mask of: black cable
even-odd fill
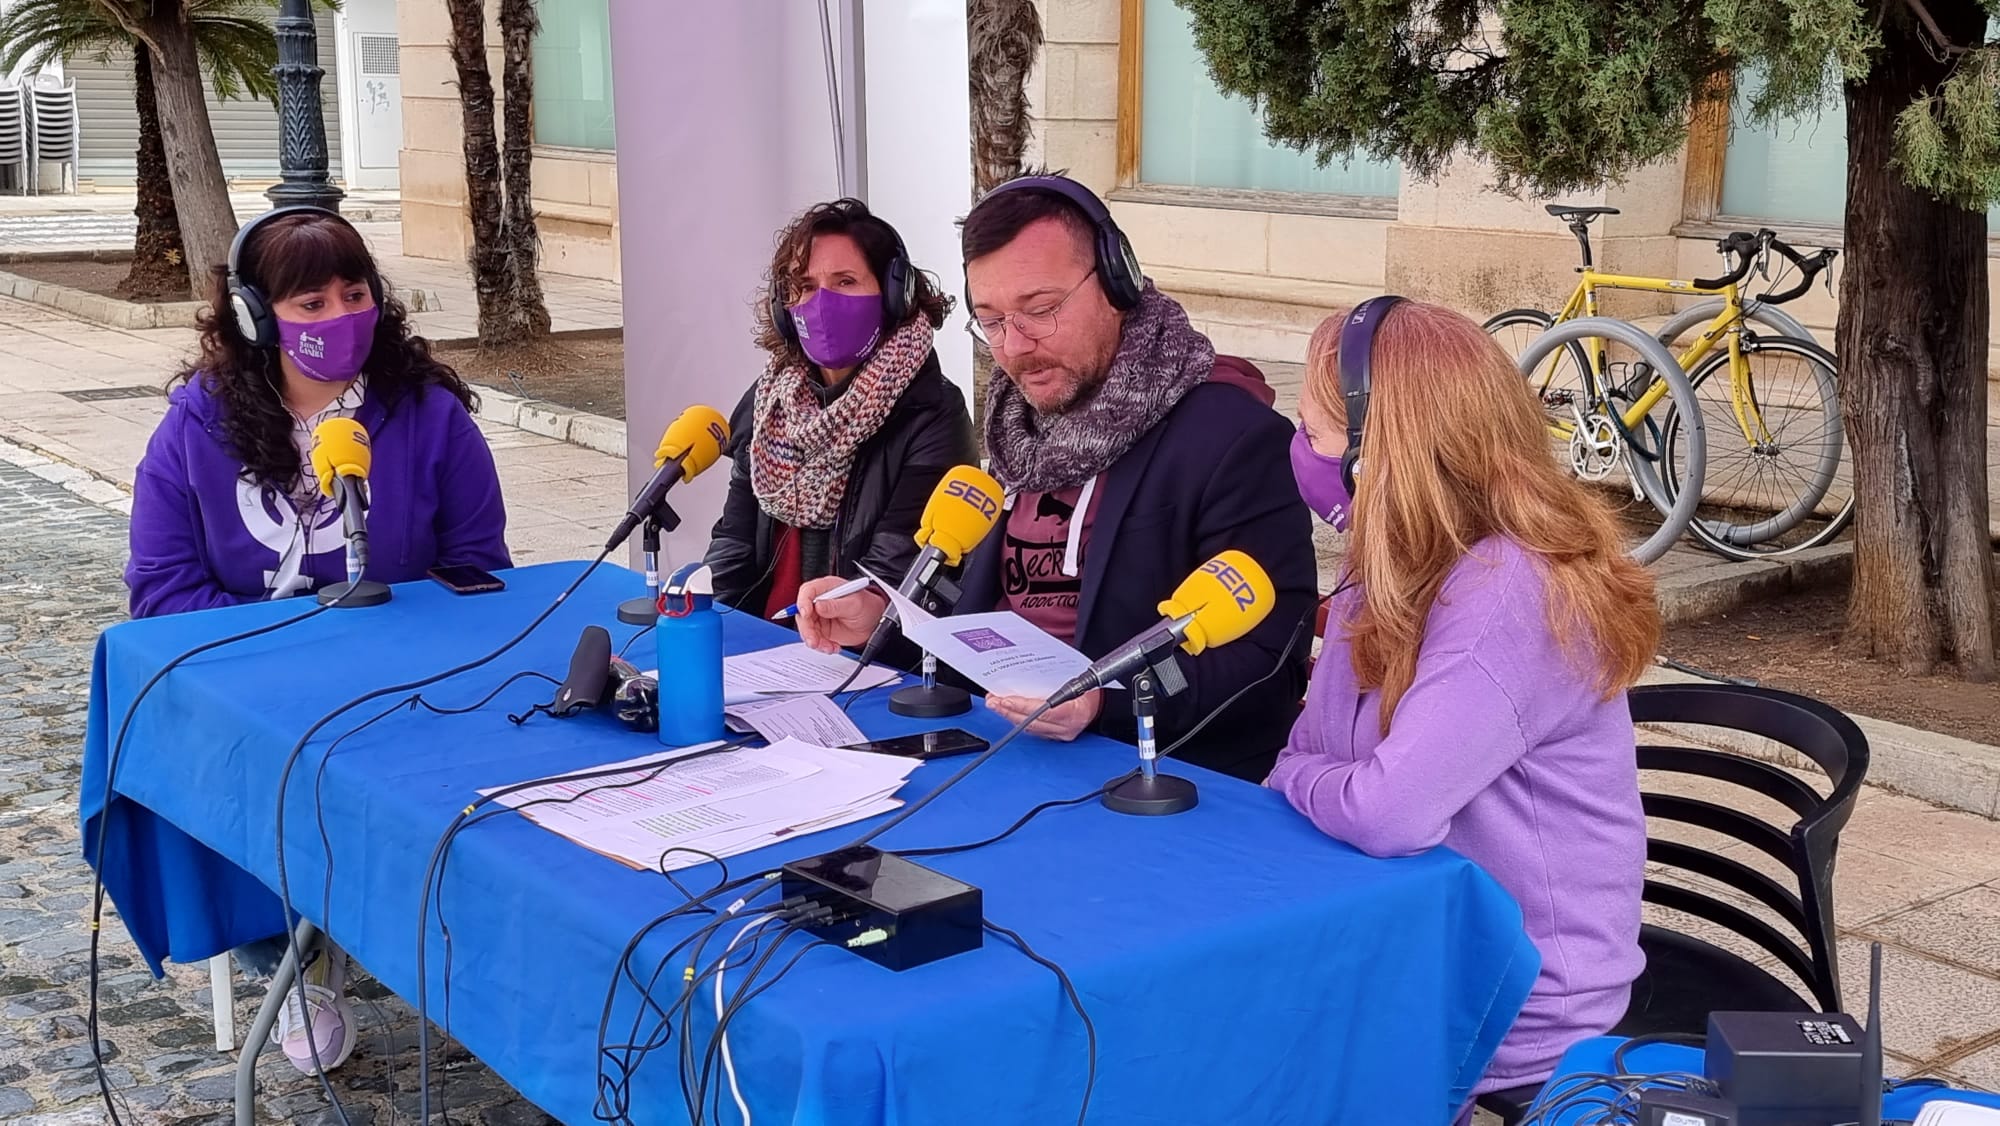
[[[338,606],[352,588],[330,603],[314,607],[292,617],[195,646],[170,659],[145,682],[125,710],[108,753],[95,852],[88,978],[89,999],[87,1021],[95,1075],[113,1126],[124,1126],[111,1091],[100,1031],[101,934],[106,894],[103,872],[117,769],[122,759],[126,739],[140,704],[171,671],[194,657],[237,642],[263,636],[317,616]]]
[[[690,753],[679,753],[652,764],[619,766],[561,775],[564,780],[610,779],[607,783],[558,798],[541,798],[494,811],[482,808],[517,792],[549,784],[550,778],[539,778],[503,787],[479,796],[457,814],[435,846],[425,876],[418,920],[417,959],[420,1066],[420,1122],[430,1122],[429,1037],[427,969],[427,941],[434,885],[441,899],[445,858],[457,834],[488,816],[496,816],[546,804],[566,804],[602,790],[642,784],[653,779],[673,765],[741,748],[743,740],[733,740],[715,747]],[[439,906],[440,929],[448,935]],[[628,777],[636,772],[642,775],[635,779]]]
[[[1050,703],[1041,703],[1010,730],[939,786],[891,816],[885,821],[841,849],[856,848],[865,845],[918,812],[942,794],[953,787],[996,754],[1050,709]]]
[[[1161,758],[1169,757],[1197,735],[1213,721],[1250,691],[1269,681],[1285,668],[1285,664],[1303,632],[1317,610],[1317,603],[1297,624],[1270,670],[1262,676],[1240,688],[1166,748],[1158,753]],[[1346,587],[1336,588],[1335,595]]]
[[[792,958],[767,980],[759,981],[765,967],[783,946],[786,938],[804,931],[796,926],[786,926],[769,950],[755,965],[725,1006],[709,1039],[698,1089],[705,1101],[705,1092],[713,1064],[725,1039],[728,1028],[742,1009],[751,1001],[776,985],[795,968],[806,955],[816,948],[837,946],[833,942],[818,938],[797,949]],[[753,934],[753,944],[764,939],[764,933]]]
[[[1086,1032],[1088,1058],[1086,1083],[1078,1118],[1079,1126],[1083,1124],[1087,1114],[1096,1079],[1098,1046],[1096,1029],[1084,1007],[1076,987],[1067,974],[1058,964],[1038,953],[1018,933],[998,925],[987,919],[982,919],[983,928],[1009,941],[1031,960],[1048,969],[1056,975],[1069,1002],[1083,1024]]]
[[[1706,1041],[1703,1037],[1684,1033],[1663,1032],[1642,1035],[1625,1040],[1614,1048],[1611,1060],[1612,1071],[1620,1075],[1632,1074],[1627,1062],[1630,1052],[1652,1045],[1673,1045],[1693,1047],[1703,1047]]]
[[[906,858],[946,855],[974,850],[998,843],[1024,827],[1042,813],[1053,809],[1077,805],[1099,799],[1112,789],[1139,774],[1138,770],[1133,770],[1084,794],[1071,798],[1045,801],[1033,807],[1008,827],[997,834],[973,843],[917,849],[898,849],[897,854]]]
[[[285,859],[285,810],[289,778],[314,735],[339,716],[360,705],[388,696],[426,687],[487,665],[515,647],[561,608],[606,559],[612,547],[607,547],[596,556],[556,598],[510,639],[483,656],[430,676],[366,692],[327,712],[306,729],[289,751],[280,773],[275,802],[276,863],[281,904],[287,925],[287,947],[299,972],[294,975],[295,995],[303,1013],[311,1011],[304,980],[304,956],[297,939],[296,910],[293,904]],[[347,1119],[327,1077],[317,1041],[307,1036],[315,1070],[344,1125]]]

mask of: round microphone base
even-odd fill
[[[617,618],[621,623],[644,626],[656,625],[659,616],[656,601],[649,597],[638,597],[622,601],[617,610]]]
[[[378,606],[391,600],[391,589],[384,584],[371,580],[362,579],[352,583],[342,582],[321,589],[316,596],[321,606],[337,606],[341,608],[360,608]]]
[[[929,686],[917,685],[903,688],[890,695],[889,710],[894,714],[916,718],[941,718],[963,714],[971,709],[969,692],[954,686],[933,684]]]
[[[1107,791],[1102,798],[1103,805],[1115,812],[1146,816],[1156,816],[1177,814],[1193,808],[1198,804],[1198,793],[1193,783],[1187,779],[1165,775],[1158,775],[1151,779],[1136,775]]]

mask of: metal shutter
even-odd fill
[[[134,178],[138,132],[130,59],[121,51],[103,63],[87,58],[74,59],[64,71],[76,81],[82,130],[81,178],[128,185]],[[211,89],[206,99],[225,175],[233,180],[274,180],[279,176],[277,110],[269,104],[240,97],[226,102],[216,99]],[[334,15],[328,11],[317,14],[319,62],[324,72],[321,95],[332,177],[340,179],[339,103],[335,75]]]

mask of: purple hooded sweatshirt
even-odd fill
[[[168,411],[151,438],[136,475],[126,576],[134,618],[265,600],[274,592],[297,593],[346,580],[340,511],[328,500],[302,520],[285,494],[244,480],[242,463],[229,448],[221,423],[222,404],[196,379],[172,392]],[[370,385],[355,418],[371,436],[368,578],[391,584],[419,579],[434,565],[471,565],[494,571],[512,566],[504,540],[505,512],[491,451],[467,410],[444,388],[430,387],[387,401]]]
[[[1359,691],[1339,624],[1355,609],[1358,591],[1336,598],[1303,713],[1267,782],[1325,832],[1374,856],[1404,856],[1444,844],[1480,865],[1516,899],[1543,963],[1532,993],[1475,1089],[1478,1094],[1546,1080],[1563,1052],[1579,1040],[1606,1032],[1621,1019],[1644,960],[1639,944],[1646,829],[1638,788],[1634,729],[1624,692],[1605,700],[1581,660],[1573,661],[1549,623],[1542,565],[1510,539],[1490,538],[1477,544],[1450,572],[1428,617],[1413,682],[1398,704],[1389,735],[1380,733],[1380,690]]]

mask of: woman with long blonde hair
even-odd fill
[[[1374,856],[1401,856],[1446,844],[1482,866],[1516,898],[1544,964],[1527,1003],[1475,1090],[1480,1094],[1546,1080],[1564,1049],[1619,1022],[1644,961],[1638,942],[1646,835],[1626,692],[1653,658],[1659,630],[1651,577],[1628,556],[1610,510],[1555,465],[1541,411],[1506,355],[1473,321],[1439,306],[1379,297],[1321,323],[1310,344],[1292,463],[1308,507],[1351,535],[1303,714],[1267,782],[1323,831]]]

